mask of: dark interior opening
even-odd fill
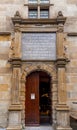
[[[77,130],[77,119],[75,119],[72,117],[70,117],[70,124],[73,130]]]
[[[50,79],[49,75],[48,75],[44,72],[40,72],[39,75],[39,101],[40,115],[40,124],[44,125],[51,124],[52,120],[51,122],[51,97],[50,99],[51,95],[50,84]]]

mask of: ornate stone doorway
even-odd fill
[[[14,25],[14,39],[12,40],[10,53],[9,62],[11,63],[12,69],[12,96],[11,98],[12,100],[8,110],[9,110],[9,120],[7,130],[21,130],[23,125],[24,127],[25,125],[25,110],[28,106],[27,104],[25,105],[27,98],[25,102],[25,95],[27,91],[26,86],[26,80],[28,75],[36,70],[39,71],[43,70],[43,71],[47,72],[50,76],[50,85],[51,95],[53,96],[50,96],[52,100],[52,113],[50,113],[52,116],[52,120],[53,124],[56,129],[57,130],[73,130],[70,128],[69,119],[69,108],[67,105],[67,97],[66,78],[66,66],[69,60],[65,50],[66,50],[65,43],[65,38],[64,25],[66,20],[66,16],[65,18],[60,10],[56,18],[48,19],[23,19],[18,10],[12,19],[12,21]],[[41,51],[44,56],[44,58],[42,59],[40,59],[41,53],[38,59],[36,54],[36,58],[29,58],[29,59],[22,56],[22,52],[24,52],[21,48],[23,42],[24,44],[25,42],[26,41],[22,42],[22,40],[26,34],[25,33],[31,33],[29,32],[34,33],[36,32],[41,33],[41,32],[48,33],[53,33],[53,31],[56,35],[55,39],[51,39],[51,42],[49,42],[49,44],[46,45],[50,47],[50,43],[53,43],[54,43],[53,40],[56,40],[55,45],[55,58],[53,59],[52,57],[48,59],[44,54],[48,55],[44,52],[44,53]],[[30,100],[31,98],[33,102],[36,97],[36,96],[34,92],[30,93]],[[53,54],[54,50],[53,48],[48,48],[52,51],[50,51],[50,55]],[[37,123],[39,120],[39,118],[37,118]],[[33,47],[34,43],[34,41],[32,45]],[[35,54],[35,51],[32,51],[34,52],[33,54]],[[23,48],[27,48],[25,47],[23,46]],[[25,51],[26,53],[27,55],[27,51]],[[38,83],[38,79],[37,77],[37,81]],[[33,106],[31,110],[32,110],[34,106]],[[15,117],[17,117],[16,119],[15,121]],[[23,32],[24,34],[22,37]],[[33,40],[35,40],[34,37]],[[41,26],[38,25],[40,24]],[[38,107],[39,109],[39,104]],[[32,57],[32,53],[31,54]],[[51,89],[52,87],[52,91]]]
[[[51,80],[49,75],[45,72],[41,71],[36,71],[31,73],[27,76],[26,85],[26,93],[25,108],[25,124],[28,125],[35,125],[44,124],[42,125],[50,124],[52,120],[52,111],[51,107],[52,109],[51,97],[52,99],[51,95],[51,91],[50,80]]]

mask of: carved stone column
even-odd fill
[[[11,53],[10,58],[9,60],[11,65],[12,71],[12,79],[11,83],[12,81],[11,96],[11,103],[9,107],[9,120],[7,130],[20,130],[22,129],[21,120],[21,115],[22,107],[20,103],[20,84],[21,68],[21,58],[20,60],[21,56],[20,50],[21,40],[21,33],[19,29],[19,25],[17,24],[16,23],[14,30],[15,28],[15,36],[12,40],[11,48],[9,49],[11,49]],[[19,19],[20,15],[19,17],[19,12],[16,12],[15,17],[15,18]]]
[[[57,40],[57,63],[56,61],[57,66],[57,70],[58,84],[58,103],[56,107],[57,115],[56,114],[57,118],[56,130],[72,130],[71,126],[70,128],[69,113],[69,108],[66,103],[67,101],[67,97],[66,82],[66,72],[65,68],[67,63],[67,58],[65,56],[64,51],[64,47],[63,42],[64,44],[64,39],[63,24],[64,24],[61,20],[61,19],[63,16],[61,12],[60,11],[57,18],[58,20],[58,25]]]

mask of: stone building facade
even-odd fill
[[[35,72],[45,72],[50,78],[50,87],[51,109],[52,126],[58,130],[72,130],[70,123],[70,119],[77,120],[77,52],[77,0],[43,0],[45,1],[39,0],[11,0],[2,0],[0,3],[0,128],[8,130],[21,130],[26,127],[25,119],[26,115],[25,116],[27,105],[26,106],[27,84],[28,76]],[[34,93],[32,93],[31,98],[35,99]],[[44,17],[43,13],[46,13]],[[31,12],[34,11],[34,14]]]

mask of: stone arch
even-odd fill
[[[53,115],[52,113],[53,123],[55,119],[55,109],[54,105],[56,101],[57,103],[57,84],[56,80],[57,82],[56,70],[54,64],[50,63],[52,64],[48,63],[49,64],[45,63],[47,64],[43,63],[34,63],[30,64],[26,64],[23,68],[22,70],[21,81],[21,90],[20,90],[22,93],[22,89],[24,93],[22,98],[22,94],[21,97],[22,99],[23,97],[23,103],[21,104],[24,104],[25,100],[26,86],[26,79],[29,74],[36,71],[41,71],[46,72],[50,77],[51,86],[50,84],[51,87],[52,99],[52,106],[53,104],[52,108],[54,109],[52,111]],[[24,117],[25,113],[25,106],[22,108],[24,108],[22,112],[22,121],[25,126],[25,115]],[[56,87],[56,91],[54,91],[55,89]],[[56,94],[56,99],[55,97]]]
[[[25,67],[23,70],[21,78],[21,80],[25,80],[25,76],[26,77],[31,73],[35,71],[43,71],[47,73],[50,77],[55,77],[56,75],[56,71],[54,66],[45,64],[39,64],[35,65],[30,65],[29,67]]]

